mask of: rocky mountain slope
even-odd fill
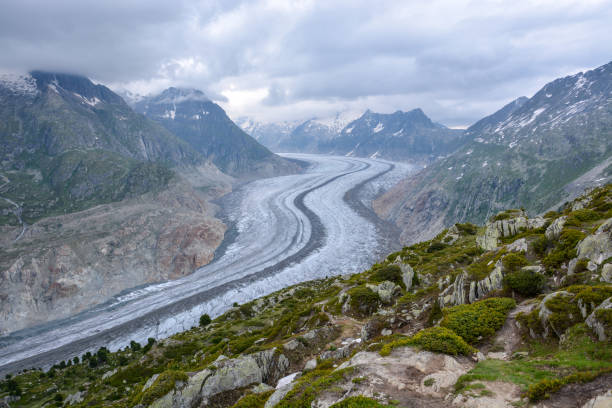
[[[414,176],[404,181],[375,202],[374,207],[380,216],[396,223],[403,231],[402,240],[406,243],[433,236],[440,229],[458,221],[482,222],[487,217],[504,208],[523,205],[530,214],[537,214],[559,205],[586,187],[604,183],[612,178],[612,62],[594,70],[558,79],[546,85],[531,98],[519,98],[492,115],[476,123],[466,131],[466,136],[472,141],[448,157],[433,164]]]
[[[236,177],[249,178],[285,174],[298,171],[298,165],[275,155],[238,127],[226,114],[222,108],[210,100],[200,91],[193,89],[168,88],[159,95],[144,98],[134,104],[134,110],[159,123],[194,149],[210,160],[224,172]]]
[[[0,84],[0,333],[5,333],[55,318],[64,317],[96,304],[127,288],[183,275],[208,262],[222,239],[225,227],[214,216],[214,208],[205,201],[230,190],[232,180],[189,145],[156,123],[135,112],[114,92],[81,76],[40,72],[19,76],[1,76]]]
[[[114,353],[104,348],[57,364],[48,371],[30,370],[0,382],[1,395],[10,406],[35,407],[45,406],[172,407],[323,407],[346,408],[373,407],[605,407],[612,402],[609,387],[612,377],[612,184],[583,195],[560,211],[529,219],[522,210],[503,211],[479,228],[472,224],[456,224],[433,239],[406,247],[359,274],[303,283],[236,307],[214,320],[203,314],[198,327],[163,340],[150,339],[144,346],[135,342]]]

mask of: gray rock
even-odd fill
[[[546,228],[545,235],[548,240],[558,239],[564,226],[568,216],[562,216],[556,219]]]
[[[65,403],[69,405],[76,404],[82,402],[84,399],[84,392],[80,391],[77,391],[76,393],[68,395],[65,400]]]
[[[289,367],[289,360],[283,355],[277,353],[276,348],[239,357],[232,359],[226,359],[216,362],[216,370],[206,369],[197,373],[188,379],[188,383],[154,402],[151,406],[159,408],[164,407],[174,407],[179,408],[206,405],[209,398],[223,392],[246,387],[254,384],[273,383],[285,374]]]
[[[392,304],[393,298],[401,293],[401,287],[392,282],[388,281],[385,281],[377,285],[367,284],[365,285],[376,293],[377,293],[382,302],[386,304]]]
[[[471,281],[470,286],[468,299],[471,304],[472,303],[484,297],[492,291],[503,289],[503,281],[502,264],[500,259],[496,265],[492,272],[485,278],[479,281]]]
[[[601,276],[601,280],[607,283],[612,283],[612,264],[608,263],[607,263],[603,265],[602,270]]]
[[[402,278],[403,282],[406,287],[406,290],[408,290],[412,287],[412,283],[415,273],[412,267],[408,263],[404,263],[398,255],[394,263],[399,266],[402,274]]]
[[[487,222],[483,233],[479,234],[476,239],[478,245],[485,250],[492,250],[498,247],[499,243],[499,238],[512,236],[517,234],[522,230],[527,229],[538,228],[544,225],[543,219],[537,218],[532,220],[528,220],[523,210],[512,214],[512,218],[491,222]]]
[[[577,244],[577,258],[587,258],[598,265],[602,263],[606,259],[612,257],[612,217],[603,223],[596,231],[595,234],[590,235]]]
[[[315,358],[312,359],[307,361],[305,365],[303,370],[306,372],[306,371],[310,371],[314,370],[317,366],[317,359]]]
[[[159,376],[159,374],[155,374],[150,378],[148,379],[143,388],[142,391],[144,391],[152,386],[156,380]]]
[[[293,388],[295,384],[291,383],[277,389],[275,391],[269,398],[265,403],[264,408],[274,408]]]
[[[368,321],[361,329],[361,338],[363,342],[368,341],[378,336],[381,332],[384,327],[385,323],[380,317],[375,316]]]
[[[457,276],[452,286],[447,287],[439,296],[440,307],[445,307],[455,305],[463,304],[467,301],[467,296],[465,288],[468,275],[464,272]]]
[[[392,330],[388,329],[383,329],[381,333],[382,336],[391,336],[389,335],[393,334]]]
[[[607,310],[612,309],[612,296],[603,302],[596,308],[593,311],[585,321],[585,323],[597,334],[599,341],[604,341],[608,340],[608,336],[607,332],[609,333],[611,329],[610,327],[607,327],[606,322],[601,321],[597,318],[596,313],[599,310]]]
[[[259,394],[267,392],[275,389],[274,387],[268,386],[270,385],[264,383],[260,383],[252,388],[251,391],[255,394]]]
[[[553,298],[559,296],[568,297],[572,297],[575,295],[566,291],[559,291],[548,294],[544,297],[538,307],[538,316],[544,329],[544,337],[548,337],[551,329],[554,331],[554,328],[550,326],[549,322],[549,318],[552,313],[546,306],[547,301]],[[558,333],[555,331],[556,335],[560,337],[563,333]]]
[[[525,238],[520,238],[522,239],[518,239],[510,244],[506,245],[507,250],[511,252],[526,252],[528,248],[527,242]]]

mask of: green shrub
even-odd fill
[[[585,258],[582,258],[578,260],[575,266],[574,272],[576,273],[580,273],[586,271],[587,269],[589,260]]]
[[[463,234],[468,235],[476,235],[477,231],[477,226],[473,224],[468,222],[469,223],[460,223],[456,224],[457,229]]]
[[[350,297],[350,308],[352,313],[361,316],[368,316],[377,310],[379,305],[380,299],[377,293],[376,293],[364,285],[360,285],[351,289],[347,292]]]
[[[537,238],[532,242],[532,247],[536,255],[541,256],[543,256],[548,248],[549,242],[545,235],[543,234],[538,234]]]
[[[210,316],[208,314],[204,314],[202,315],[201,315],[199,320],[199,324],[201,327],[205,327],[208,326],[211,322],[212,321]]]
[[[464,339],[468,343],[473,344],[492,335],[503,326],[508,312],[515,307],[515,300],[508,298],[489,298],[472,304],[460,305],[443,309],[443,318],[441,322],[441,326],[452,330]]]
[[[330,408],[382,408],[391,407],[388,405],[384,405],[373,399],[361,396],[354,396],[345,399],[332,405]]]
[[[518,270],[520,268],[529,264],[524,255],[520,253],[509,253],[502,259],[502,263],[505,269],[510,272]]]
[[[516,292],[526,297],[535,296],[541,292],[545,281],[545,276],[533,271],[519,270],[505,275],[504,280],[504,285]]]
[[[172,390],[173,390],[177,381],[187,382],[188,376],[182,372],[173,370],[169,370],[160,374],[153,384],[146,390],[142,394],[140,401],[142,405],[148,406],[156,400],[162,397]]]
[[[439,242],[435,241],[430,244],[426,251],[428,253],[439,251],[444,249],[449,246],[448,245],[441,242]]]
[[[571,259],[576,257],[576,244],[586,237],[586,235],[580,231],[571,229],[564,229],[561,234],[558,242],[556,246],[543,260],[543,264],[549,268],[557,268],[563,263]]]
[[[269,391],[257,394],[248,394],[243,397],[236,402],[231,408],[263,408],[266,402],[274,391],[273,389]]]
[[[471,355],[476,351],[459,336],[451,330],[443,327],[431,327],[420,331],[413,336],[400,338],[383,345],[379,352],[381,356],[388,356],[394,348],[409,346],[414,346],[425,350],[453,355]]]
[[[372,280],[376,282],[390,281],[400,286],[404,289],[406,288],[404,283],[402,279],[402,274],[401,269],[398,265],[392,264],[376,269],[372,275]]]
[[[602,370],[577,372],[561,378],[549,379],[545,379],[529,386],[526,396],[528,397],[531,402],[537,402],[549,398],[551,394],[557,391],[565,385],[578,382],[585,383],[593,381],[594,379],[603,374],[610,371],[610,369],[600,369]]]

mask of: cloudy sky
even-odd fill
[[[82,73],[116,90],[125,89],[145,95],[172,86],[198,87],[220,103],[233,118],[245,115],[264,121],[295,120],[328,115],[335,111],[372,109],[383,113],[420,107],[433,119],[450,126],[466,126],[518,96],[529,95],[554,78],[602,65],[612,60],[612,1],[580,0],[511,0],[345,1],[233,0],[205,1],[186,0],[2,0],[0,20],[0,69],[7,71],[42,69]]]

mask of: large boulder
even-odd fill
[[[601,275],[601,280],[604,282],[608,283],[612,283],[612,264],[608,263],[607,263],[603,265]]]
[[[606,341],[612,337],[612,322],[609,320],[612,319],[612,298],[608,298],[597,307],[593,311],[584,322],[597,334],[599,341]]]
[[[415,272],[411,266],[407,263],[403,262],[398,255],[394,263],[400,267],[401,272],[402,280],[407,290],[409,290],[412,286],[415,275]]]
[[[541,217],[537,217],[532,219],[528,219],[524,211],[520,210],[512,210],[501,213],[510,218],[487,222],[483,231],[476,238],[477,243],[483,250],[492,250],[498,247],[500,238],[513,236],[524,230],[536,229],[544,226],[546,221]]]
[[[187,383],[154,402],[151,406],[156,408],[171,407],[182,408],[187,407],[206,406],[214,397],[223,393],[244,388],[248,386],[262,383],[273,384],[286,373],[289,367],[289,360],[275,349],[270,349],[264,351],[230,359],[219,360],[215,362],[214,366],[201,371],[190,377]]]
[[[590,235],[577,244],[577,258],[586,258],[594,262],[599,265],[605,260],[612,257],[612,218],[609,218],[596,230],[595,234]]]

